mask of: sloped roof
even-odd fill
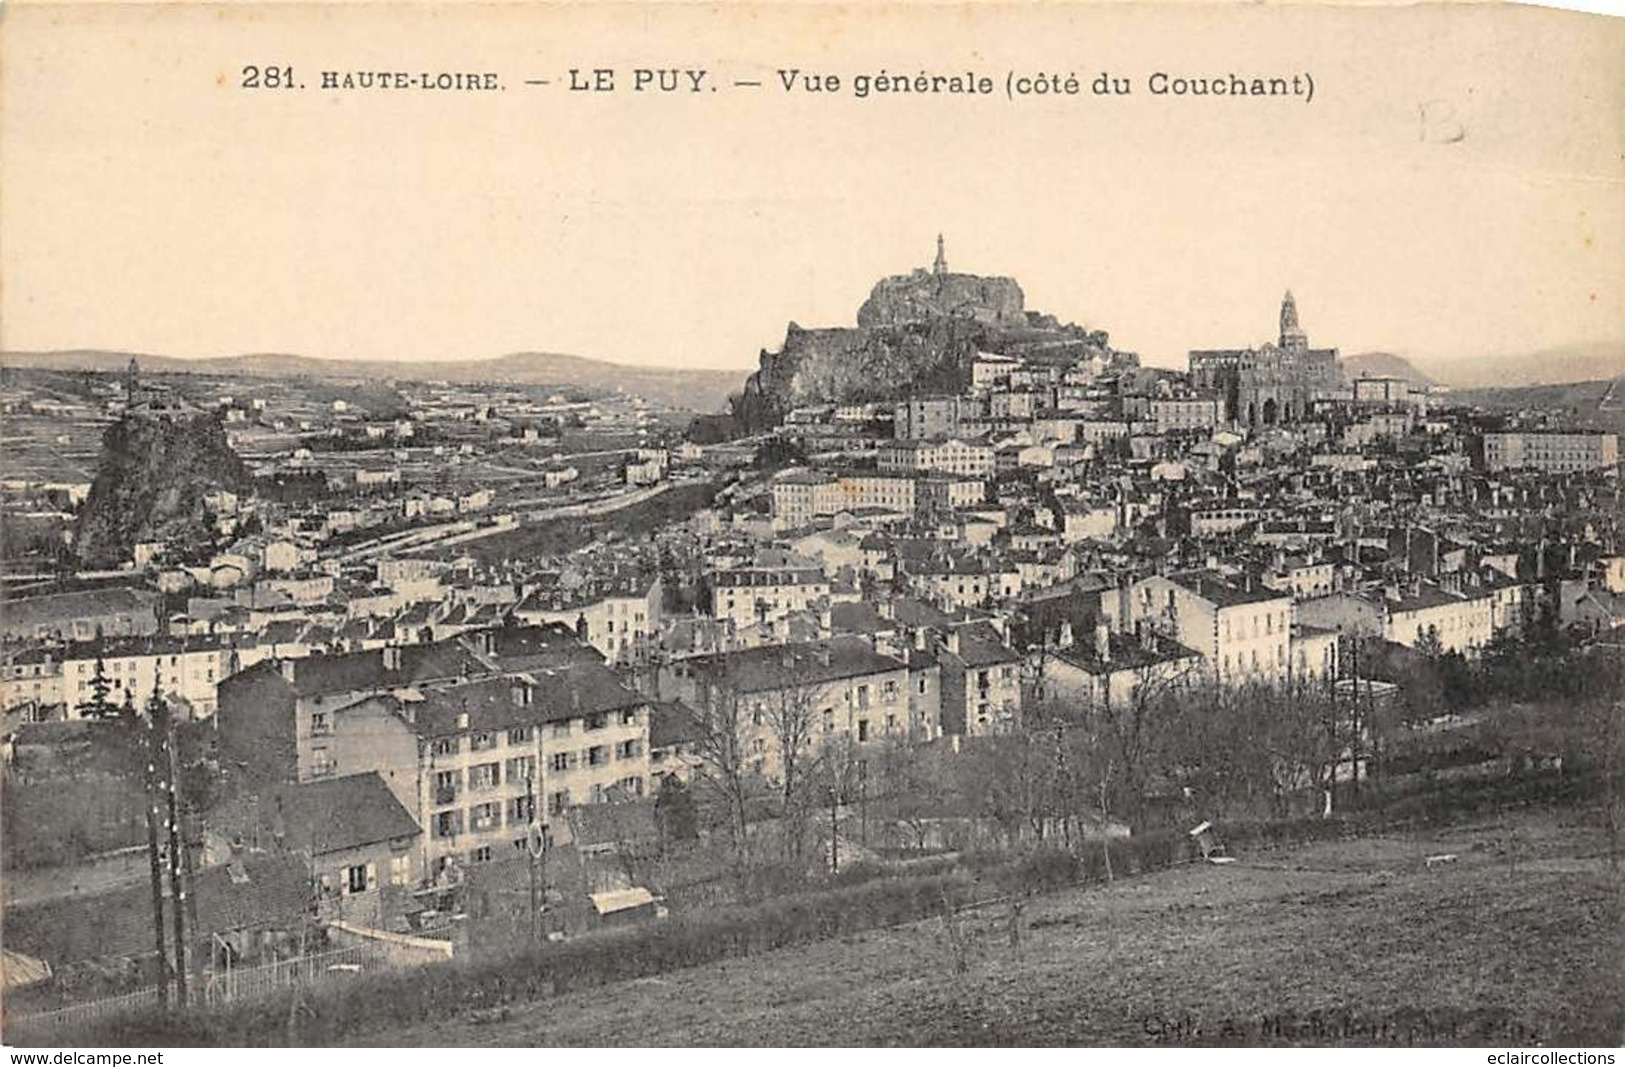
[[[274,831],[279,831],[288,847],[310,849],[318,854],[342,851],[420,834],[420,828],[410,813],[404,808],[375,771],[281,786],[272,796],[270,814]]]

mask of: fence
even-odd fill
[[[70,1036],[94,1023],[108,1018],[155,1009],[158,1003],[157,987],[148,987],[117,996],[73,1004],[62,1008],[15,1015],[8,1013],[5,1018],[5,1036],[8,1043],[14,1042],[20,1030],[41,1043],[49,1043],[48,1039],[55,1036]]]
[[[388,967],[387,954],[376,945],[362,944],[251,967],[221,969],[203,974],[196,992],[199,1003],[210,1005],[265,997],[282,989],[350,976],[357,970]],[[157,987],[148,987],[117,996],[82,1002],[56,1009],[20,1014],[7,1013],[5,1020],[5,1039],[40,1044],[71,1043],[75,1035],[96,1023],[141,1012],[154,1012],[159,1002]]]

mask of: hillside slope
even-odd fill
[[[1536,812],[1459,827],[1248,854],[1229,867],[1198,865],[1123,880],[1109,887],[1058,892],[1027,901],[1022,944],[1010,947],[1006,904],[967,915],[968,973],[956,976],[951,943],[939,918],[518,1005],[502,1021],[451,1019],[346,1036],[356,1044],[524,1046],[1093,1045],[1616,1045],[1621,1035],[1620,920],[1598,830],[1556,813]],[[1437,870],[1425,866],[1421,857],[1448,851],[1461,859]],[[1496,852],[1517,834],[1515,866]]]

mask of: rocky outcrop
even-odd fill
[[[858,311],[857,322],[860,327],[872,328],[946,318],[966,318],[985,323],[1019,324],[1024,322],[1024,294],[1015,279],[952,273],[936,274],[918,270],[910,274],[890,277],[879,282]]]
[[[212,412],[158,417],[133,414],[109,426],[104,434],[97,473],[77,521],[74,540],[77,556],[89,566],[112,567],[129,561],[136,544],[162,541],[180,559],[207,552],[212,545],[212,531],[202,497],[215,490],[242,491],[251,483],[244,463],[229,445],[221,422]]]
[[[792,322],[778,351],[761,351],[758,368],[732,403],[733,421],[742,433],[777,426],[795,407],[823,403],[854,403],[895,400],[910,394],[956,392],[967,389],[976,352],[1022,355],[1040,352],[1059,358],[1111,353],[1106,333],[1060,323],[1053,317],[1024,309],[1024,294],[1015,279],[919,270],[879,281],[857,313],[857,326],[809,329]]]

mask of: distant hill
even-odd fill
[[[1468,389],[1451,389],[1436,396],[1444,404],[1477,407],[1493,411],[1541,411],[1558,417],[1562,423],[1573,428],[1625,432],[1625,378],[1552,384],[1500,386]]]
[[[1436,384],[1435,380],[1418,369],[1404,357],[1384,352],[1366,352],[1342,356],[1341,361],[1348,378],[1353,379],[1361,377],[1398,377],[1424,387]]]
[[[570,386],[599,393],[630,392],[671,408],[707,412],[722,409],[729,395],[739,390],[745,380],[743,371],[634,366],[557,353],[528,352],[487,359],[423,361],[337,360],[273,353],[186,359],[147,354],[96,350],[0,353],[0,365],[61,370],[121,371],[134,354],[144,372],[323,378],[360,381],[435,381]]]
[[[1625,377],[1625,341],[1618,342],[1562,346],[1533,352],[1504,354],[1452,361],[1448,368],[1440,368],[1439,377],[1442,383],[1454,388],[1499,387],[1587,382]]]

